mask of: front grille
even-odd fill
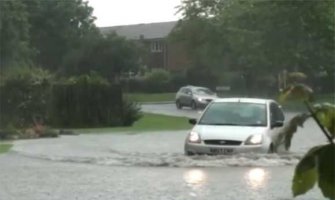
[[[208,145],[234,145],[238,146],[236,145],[241,145],[242,142],[241,141],[229,140],[204,140],[204,143]]]

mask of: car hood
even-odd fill
[[[196,125],[193,129],[193,131],[198,132],[200,135],[202,140],[228,140],[245,141],[250,135],[257,134],[262,134],[266,131],[266,127],[260,127],[240,126],[222,126],[202,125]]]

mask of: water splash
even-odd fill
[[[216,156],[203,155],[191,156],[186,156],[180,153],[138,153],[140,152],[133,153],[119,152],[114,150],[110,150],[110,154],[102,156],[70,156],[37,154],[15,150],[16,153],[33,158],[60,162],[81,163],[110,166],[129,166],[152,167],[181,167],[185,168],[198,167],[256,167],[288,166],[297,164],[303,155],[299,154],[240,154],[229,156],[220,155]]]

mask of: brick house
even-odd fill
[[[120,36],[122,36],[130,40],[134,40],[140,42],[145,48],[145,52],[142,57],[142,64],[149,68],[161,68],[166,69],[172,71],[177,71],[186,67],[189,63],[189,59],[187,59],[186,51],[183,49],[182,45],[168,40],[168,36],[176,25],[178,21],[174,21],[170,22],[166,22],[143,24],[127,25],[119,26],[105,27],[101,27],[100,30],[102,34],[106,34],[114,32]]]

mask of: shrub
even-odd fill
[[[78,77],[69,79],[67,82],[54,84],[52,88],[50,106],[50,121],[51,125],[59,127],[88,127],[111,126],[117,126],[122,125],[122,92],[120,86],[113,86],[98,77],[92,77],[88,75],[83,75]]]
[[[117,126],[130,125],[139,118],[138,109],[130,103],[123,103],[122,96],[122,91],[120,85],[111,85],[108,81],[97,74],[93,73],[76,77],[71,77],[58,82],[53,82],[53,76],[46,71],[41,70],[37,68],[24,68],[21,70],[14,70],[10,73],[2,74],[0,88],[1,93],[0,98],[0,107],[1,111],[0,120],[0,138],[7,139],[13,134],[29,138],[33,135],[44,137],[47,136],[56,136],[56,134],[48,129],[41,133],[37,133],[34,119],[38,118],[43,126],[64,127],[86,127]]]
[[[135,121],[139,120],[142,116],[142,114],[140,112],[140,108],[136,103],[126,100],[124,101],[123,102],[123,126],[132,126]]]
[[[13,126],[19,128],[27,127],[32,124],[32,118],[37,115],[42,116],[46,116],[48,96],[49,94],[50,84],[52,79],[52,75],[46,71],[38,68],[23,68],[20,70],[14,70],[9,72],[2,76],[3,79],[0,88],[1,93],[0,98],[0,108],[1,112],[0,123],[0,128],[5,129],[9,126]]]
[[[150,73],[146,74],[144,78],[147,82],[156,83],[165,83],[169,81],[171,77],[170,73],[167,71],[163,69],[152,69],[152,71]]]

